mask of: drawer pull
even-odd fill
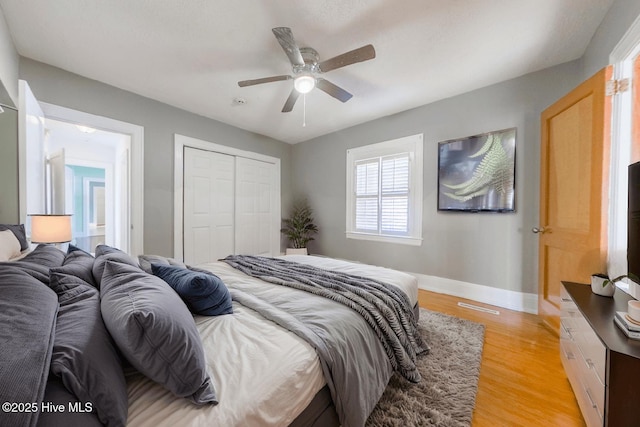
[[[566,359],[570,360],[574,360],[575,359],[575,355],[570,351],[564,353],[566,358]]]
[[[594,369],[595,367],[595,365],[591,359],[586,359],[585,361],[588,368],[590,369]]]
[[[589,388],[585,388],[585,391],[588,398],[591,404],[592,408],[597,409],[597,406],[593,399],[591,395],[591,392]]]

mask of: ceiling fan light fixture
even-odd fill
[[[313,90],[316,84],[316,81],[314,77],[305,74],[299,76],[294,79],[294,87],[299,93],[304,94],[308,93]]]

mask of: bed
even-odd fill
[[[257,257],[236,257],[188,268],[179,261],[157,256],[143,256],[136,260],[114,248],[103,247],[93,260],[78,250],[65,254],[53,247],[40,247],[20,259],[0,263],[0,287],[4,295],[0,312],[4,322],[15,322],[17,312],[27,312],[30,320],[9,329],[28,334],[38,333],[43,368],[36,377],[22,378],[18,365],[34,361],[19,360],[0,350],[1,366],[0,398],[10,402],[37,402],[39,411],[28,413],[11,411],[0,418],[0,425],[64,425],[70,421],[77,425],[122,425],[123,410],[127,426],[300,426],[363,425],[394,371],[402,371],[407,379],[418,381],[419,377],[412,376],[410,358],[428,349],[425,343],[413,342],[408,347],[409,358],[398,349],[396,338],[387,337],[389,329],[397,327],[392,320],[369,319],[348,306],[341,295],[327,297],[324,290],[310,291],[297,288],[306,280],[296,279],[294,284],[284,285],[289,280],[247,270],[252,262],[258,263],[258,268],[308,270],[313,278],[319,275],[356,277],[359,281],[371,278],[391,285],[406,305],[406,313],[397,317],[409,331],[417,313],[417,286],[415,277],[394,270],[330,258],[309,256],[285,256],[272,259]],[[175,315],[194,325],[191,344],[178,346],[168,359],[200,361],[200,372],[189,371],[183,377],[195,376],[199,388],[185,391],[149,368],[156,353],[129,355],[127,346],[140,344],[123,343],[113,328],[113,307],[118,307],[109,291],[157,279],[150,270],[151,264],[187,270],[191,273],[209,275],[220,279],[232,300],[227,313],[215,316],[187,313],[173,300],[167,300],[164,311],[183,310]],[[86,366],[70,380],[67,370],[61,376],[53,374],[56,359],[64,331],[55,329],[69,324],[68,316],[78,311],[77,305],[67,303],[80,295],[90,295],[94,305],[99,304],[107,333],[100,335],[102,348],[115,347],[115,356],[100,364],[121,372],[123,381],[115,380],[121,374],[110,375],[108,392],[120,398],[103,405],[99,392],[87,398],[75,383],[90,377]],[[17,394],[6,385],[20,382],[33,385]],[[182,350],[200,344],[201,352],[181,354]],[[15,337],[0,333],[1,347]],[[43,326],[32,327],[36,311]],[[387,343],[372,344],[381,333]],[[67,410],[63,413],[51,412],[58,404]],[[23,299],[25,281],[30,284],[28,296]],[[106,358],[111,352],[102,350],[96,357]],[[8,304],[15,308],[13,312],[2,311]],[[111,372],[107,368],[96,373],[104,376]],[[101,290],[78,285],[82,281]],[[166,293],[154,299],[174,298]],[[46,347],[53,348],[53,356],[47,354]],[[397,342],[416,339],[408,336]],[[332,342],[321,335],[333,336]],[[86,274],[91,261],[91,274]]]

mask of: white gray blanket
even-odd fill
[[[411,382],[420,381],[420,375],[415,366],[416,355],[428,351],[428,347],[422,340],[417,330],[417,323],[407,297],[402,291],[393,286],[371,279],[323,269],[279,259],[250,256],[231,256],[222,260],[246,274],[268,282],[301,290],[314,295],[295,294],[291,301],[270,300],[269,295],[259,295],[266,303],[240,292],[231,292],[234,300],[255,309],[268,318],[299,335],[310,343],[317,351],[342,425],[346,427],[363,425],[382,393],[393,371],[397,371]],[[251,288],[245,288],[241,291],[251,292]]]

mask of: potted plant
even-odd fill
[[[615,283],[625,278],[629,278],[635,281],[638,281],[638,279],[635,275],[631,274],[626,275],[621,275],[612,279],[611,280],[607,274],[600,273],[591,275],[591,284],[592,292],[599,295],[610,297],[614,296],[615,288]]]
[[[292,212],[291,217],[283,220],[284,226],[281,231],[288,239],[290,243],[290,247],[286,249],[286,254],[307,254],[307,243],[315,238],[311,236],[319,231],[314,223],[313,212],[306,199],[302,199],[295,203]]]

